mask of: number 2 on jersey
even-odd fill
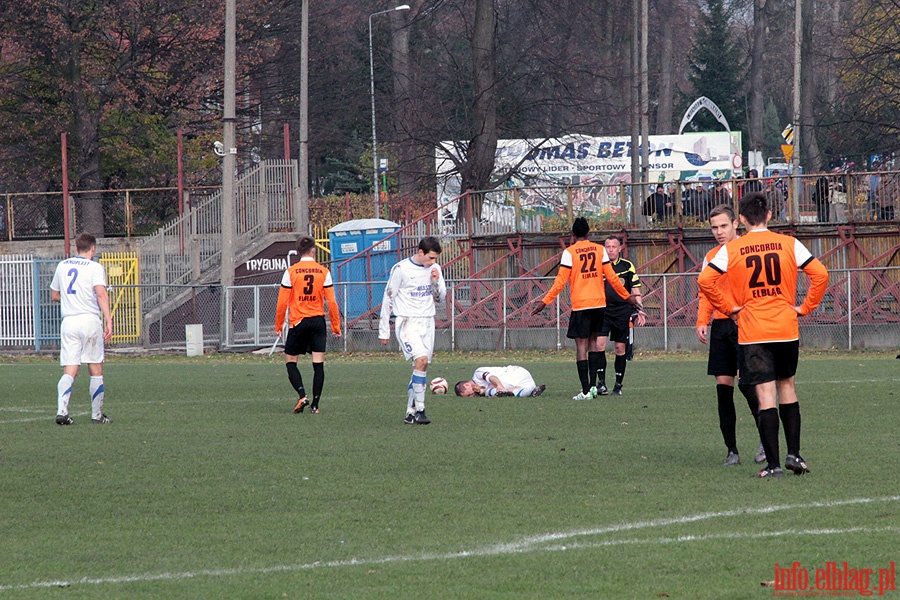
[[[77,291],[73,288],[78,275],[78,269],[73,268],[68,271],[67,275],[71,278],[66,290],[67,294],[75,295]]]
[[[750,288],[756,288],[768,286],[778,286],[781,282],[780,256],[775,253],[767,253],[761,257],[757,255],[749,255],[746,259],[746,267],[752,269],[749,285]],[[765,283],[762,279],[763,269],[765,272]]]
[[[596,272],[596,254],[593,252],[587,252],[579,255],[581,262],[581,267],[580,272],[585,273]]]

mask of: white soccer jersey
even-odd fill
[[[379,339],[386,339],[390,337],[389,315],[393,314],[398,317],[435,317],[435,302],[443,302],[446,296],[446,284],[439,264],[428,267],[420,265],[410,258],[399,262],[392,267],[387,285],[385,289],[379,323]],[[436,282],[431,280],[431,270],[437,267],[439,276]]]
[[[99,263],[76,255],[59,263],[50,285],[52,290],[60,292],[61,314],[63,318],[72,316],[88,314],[102,317],[94,288],[97,285],[106,286],[105,268]]]
[[[491,376],[497,377],[506,389],[517,388],[534,388],[535,384],[532,376],[528,370],[522,367],[514,365],[503,367],[483,367],[476,370],[473,376],[473,381],[480,386],[489,387],[493,385],[488,378]]]

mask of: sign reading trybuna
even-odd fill
[[[288,265],[286,258],[259,258],[246,261],[245,267],[248,272],[259,272],[282,271],[287,269]]]

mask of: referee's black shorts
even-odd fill
[[[600,337],[607,337],[614,342],[625,343],[629,343],[630,339],[630,333],[631,311],[628,312],[611,310],[609,305],[605,311],[603,324],[600,331]]]
[[[743,374],[743,354],[742,349],[738,342],[738,334],[737,325],[732,319],[713,319],[709,332],[709,353],[707,374],[713,376],[736,376],[739,370]]]
[[[592,308],[571,312],[567,334],[567,338],[572,339],[585,339],[599,334],[603,325],[605,308]]]
[[[284,353],[293,356],[315,352],[325,352],[327,340],[325,317],[321,316],[304,317],[297,325],[290,328],[285,342]]]

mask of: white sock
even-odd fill
[[[427,378],[426,380],[427,373],[423,371],[414,370],[411,381],[411,387],[414,395],[415,411],[420,412],[425,410],[425,405],[424,401]]]
[[[99,419],[102,415],[102,408],[104,400],[104,391],[103,376],[90,376],[90,389],[92,413],[92,419]]]
[[[71,395],[74,379],[71,375],[63,374],[58,383],[58,415],[68,415],[68,406]]]
[[[412,379],[408,385],[408,397],[407,414],[413,414],[415,411],[415,393],[413,388],[413,384]]]

